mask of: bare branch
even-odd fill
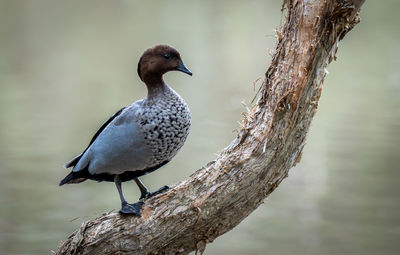
[[[267,71],[255,105],[246,113],[236,139],[214,160],[168,191],[145,201],[142,217],[125,217],[117,213],[107,213],[96,219],[85,222],[59,248],[57,254],[185,254],[195,250],[202,251],[208,243],[233,228],[259,206],[262,202],[280,183],[287,175],[289,169],[300,160],[307,132],[318,105],[327,64],[335,57],[338,41],[359,22],[358,11],[364,0],[333,0],[319,1],[285,0],[284,5],[287,9],[286,22],[277,33],[278,40],[271,64]]]

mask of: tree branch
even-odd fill
[[[284,5],[287,9],[286,22],[277,34],[277,43],[270,67],[266,72],[264,81],[257,95],[257,103],[245,115],[236,139],[214,160],[166,192],[145,201],[141,218],[126,216],[115,213],[106,213],[96,219],[84,222],[58,249],[57,254],[184,254],[194,250],[203,251],[208,243],[233,228],[259,206],[262,202],[280,183],[287,175],[289,169],[299,162],[309,126],[317,108],[326,71],[325,67],[335,56],[338,41],[359,22],[358,11],[365,0],[311,0],[284,0]]]

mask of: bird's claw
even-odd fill
[[[138,199],[143,199],[152,197],[153,196],[157,195],[163,192],[164,191],[169,189],[169,186],[165,185],[164,186],[153,192],[146,192],[145,194],[141,194],[140,198]]]
[[[123,203],[122,202],[122,206],[119,212],[122,214],[132,215],[139,216],[140,218],[141,214],[140,212],[142,205],[143,207],[144,202],[139,201],[139,202],[133,204],[125,203],[127,202]]]

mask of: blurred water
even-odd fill
[[[177,157],[161,170],[144,177],[143,181],[154,189],[165,184],[171,185],[185,178],[210,160],[231,141],[243,108],[241,101],[250,102],[253,96],[253,82],[264,73],[269,62],[268,48],[272,49],[275,42],[273,30],[281,23],[280,1],[48,1],[4,1],[0,2],[0,114],[0,254],[45,254],[56,248],[83,220],[95,217],[103,212],[119,208],[119,199],[113,184],[89,182],[59,188],[57,183],[67,172],[61,165],[84,148],[100,124],[119,108],[145,96],[146,92],[136,73],[136,63],[144,49],[158,43],[169,43],[180,51],[184,61],[194,73],[193,78],[177,73],[168,74],[166,79],[187,101],[192,111],[193,127],[187,143]],[[207,247],[205,254],[398,254],[400,233],[399,169],[398,165],[400,134],[400,66],[398,0],[384,1],[367,1],[362,11],[362,22],[340,44],[337,61],[330,65],[318,111],[312,126],[301,163],[291,171],[288,179],[252,214],[234,230],[219,238]],[[134,183],[124,185],[130,201],[137,200],[139,193]]]

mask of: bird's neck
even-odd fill
[[[163,95],[167,92],[169,88],[167,84],[166,85],[162,79],[156,82],[152,83],[145,82],[148,90],[148,93],[147,98],[150,99],[158,97]]]

